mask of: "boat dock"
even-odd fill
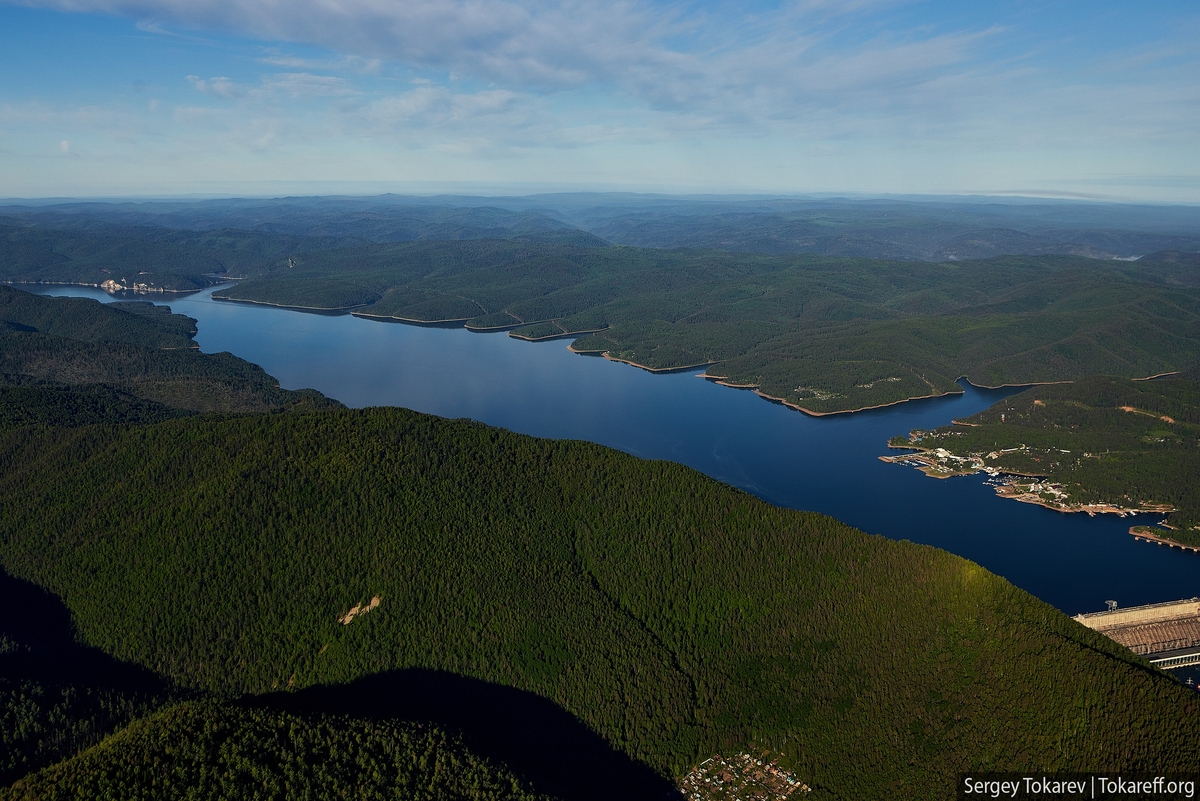
[[[1172,540],[1157,536],[1151,533],[1148,526],[1135,526],[1130,528],[1129,533],[1139,540],[1143,540],[1161,545],[1166,545],[1172,548],[1178,548],[1184,550],[1196,552],[1200,552],[1200,547],[1190,546],[1179,543]]]

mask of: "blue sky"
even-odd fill
[[[202,193],[508,191],[581,188],[681,192],[1005,193],[1200,203],[1200,4],[1193,2],[915,2],[867,0],[717,3],[551,0],[35,0],[0,2],[0,197]]]

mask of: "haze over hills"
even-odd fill
[[[1157,219],[1145,208],[1063,203],[972,203],[767,199],[727,201],[569,195],[497,200],[520,207],[514,210],[460,206],[473,198],[299,198],[132,204],[71,204],[7,209],[10,225],[0,229],[0,278],[11,281],[64,281],[140,291],[186,291],[235,275],[249,279],[216,296],[318,310],[357,307],[356,314],[423,322],[459,320],[476,329],[514,328],[513,334],[531,339],[573,336],[576,350],[600,352],[653,369],[707,365],[711,374],[814,413],[844,411],[959,390],[953,381],[963,375],[983,385],[1054,381],[1101,373],[1135,378],[1194,366],[1195,293],[1200,281],[1186,247],[1200,247],[1200,211],[1173,206]],[[565,220],[596,223],[611,238],[623,231],[646,244],[700,241],[717,249],[612,246]],[[1081,229],[1097,246],[1046,238],[1052,224],[1113,224],[1120,218],[1129,229]],[[746,241],[763,250],[811,249],[843,253],[891,254],[890,260],[737,252]],[[1108,255],[1099,245],[1123,252],[1153,244],[1164,247],[1136,261],[1069,257],[1046,250]],[[1029,249],[1044,255],[970,259],[955,255]],[[998,222],[1024,226],[1040,235],[993,226]],[[930,251],[942,255],[938,262],[912,261]],[[727,213],[741,204],[756,211]],[[146,227],[151,221],[184,227]]]
[[[432,239],[535,237],[542,241],[588,241],[571,230],[588,232],[610,243],[660,248],[686,247],[767,253],[806,253],[906,260],[974,259],[1009,254],[1065,254],[1104,258],[1129,258],[1160,250],[1200,251],[1200,211],[1191,206],[1154,206],[995,198],[880,199],[698,196],[682,197],[610,193],[576,193],[506,197],[437,196],[305,197],[189,201],[85,202],[0,206],[0,215],[41,225],[79,229],[92,220],[116,227],[145,226],[201,231],[225,228],[262,232],[392,242]]]

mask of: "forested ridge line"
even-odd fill
[[[1134,655],[970,562],[932,548],[866,535],[821,515],[779,509],[676,464],[640,460],[590,443],[540,440],[477,424],[381,408],[179,420],[141,426],[29,427],[0,432],[0,561],[7,571],[62,598],[84,643],[189,687],[223,694],[277,692],[302,704],[315,691],[324,712],[370,708],[389,686],[412,687],[412,671],[431,671],[543,698],[622,754],[668,777],[717,751],[758,743],[777,750],[829,797],[950,797],[961,770],[1167,770],[1190,765],[1200,738],[1194,694]]]
[[[308,308],[351,309],[362,316],[417,321],[459,320],[478,330],[511,328],[512,335],[533,339],[579,334],[571,348],[599,353],[657,370],[709,364],[708,372],[813,413],[847,411],[960,390],[954,380],[962,376],[986,386],[1072,380],[1097,373],[1136,378],[1195,366],[1198,356],[1196,322],[1200,313],[1200,276],[1187,261],[1114,262],[1067,256],[1008,257],[943,263],[903,262],[807,255],[774,256],[707,250],[664,250],[488,240],[379,244],[304,253],[276,264],[213,297]]]
[[[1200,545],[1200,487],[1195,479],[1200,473],[1200,381],[1195,370],[1144,382],[1096,375],[1073,383],[1034,387],[1004,399],[971,417],[931,431],[915,431],[892,440],[892,445],[940,449],[994,470],[1045,478],[1056,486],[1042,491],[1046,505],[1074,511],[1088,504],[1106,504],[1126,508],[1158,504],[1175,508],[1165,519],[1171,528],[1157,531],[1161,536],[1187,544]]]

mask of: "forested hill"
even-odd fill
[[[551,801],[528,790],[512,772],[469,751],[458,738],[434,726],[316,716],[304,717],[225,704],[192,702],[181,704],[132,725],[87,752],[16,783],[0,796],[5,801],[74,799],[134,801],[161,801],[168,799],[231,801],[258,799],[352,798],[358,801]]]
[[[979,457],[989,467],[1029,475],[1044,476],[1060,486],[1060,496],[1046,499],[1065,508],[1077,508],[1080,504],[1105,503],[1134,509],[1140,504],[1167,504],[1177,509],[1166,518],[1177,530],[1155,533],[1190,544],[1200,544],[1200,379],[1200,370],[1145,382],[1095,377],[1068,384],[1034,387],[1002,400],[987,409],[953,425],[894,440],[895,445],[909,442],[924,448],[942,448],[955,455]]]
[[[483,240],[375,245],[301,254],[213,296],[256,302],[325,309],[352,308],[361,316],[420,321],[460,320],[477,330],[512,328],[512,335],[531,339],[572,336],[576,350],[599,352],[657,370],[707,364],[709,373],[816,414],[852,410],[961,390],[954,380],[961,376],[986,386],[1069,380],[1100,373],[1135,378],[1191,367],[1200,360],[1200,277],[1195,266],[1181,261],[1119,262],[1062,256],[1016,257],[935,264],[808,256],[766,256],[715,251],[594,248]]]
[[[135,427],[24,428],[0,432],[0,564],[15,577],[45,588],[63,601],[84,644],[189,687],[220,693],[269,693],[261,702],[288,715],[347,714],[361,720],[420,720],[461,732],[466,749],[509,765],[535,791],[576,798],[632,797],[604,790],[612,776],[677,775],[702,757],[755,744],[778,750],[824,798],[950,798],[960,770],[1185,770],[1193,764],[1200,738],[1195,694],[1125,650],[972,563],[935,549],[863,534],[824,516],[780,509],[672,463],[644,461],[588,443],[539,440],[472,423],[382,408],[177,420]],[[107,752],[31,780],[30,787],[85,787],[90,766],[149,783],[162,750],[175,748],[207,713],[181,710],[182,725],[151,723],[111,743]],[[313,738],[296,728],[278,744],[283,759]],[[284,729],[274,712],[243,725]],[[179,770],[195,770],[193,756],[182,755]],[[141,758],[145,771],[120,767]]]
[[[81,342],[130,344],[157,349],[186,349],[198,347],[193,340],[196,330],[196,321],[183,315],[171,314],[168,308],[144,302],[102,304],[95,300],[76,298],[56,298],[32,294],[13,287],[0,285],[0,330],[6,333],[33,332],[72,339]]]
[[[34,424],[61,425],[128,422],[154,422],[195,412],[255,412],[301,405],[318,407],[341,406],[313,390],[286,391],[261,368],[227,353],[202,354],[193,340],[195,320],[147,302],[100,303],[94,300],[38,296],[0,285],[0,428]]]

